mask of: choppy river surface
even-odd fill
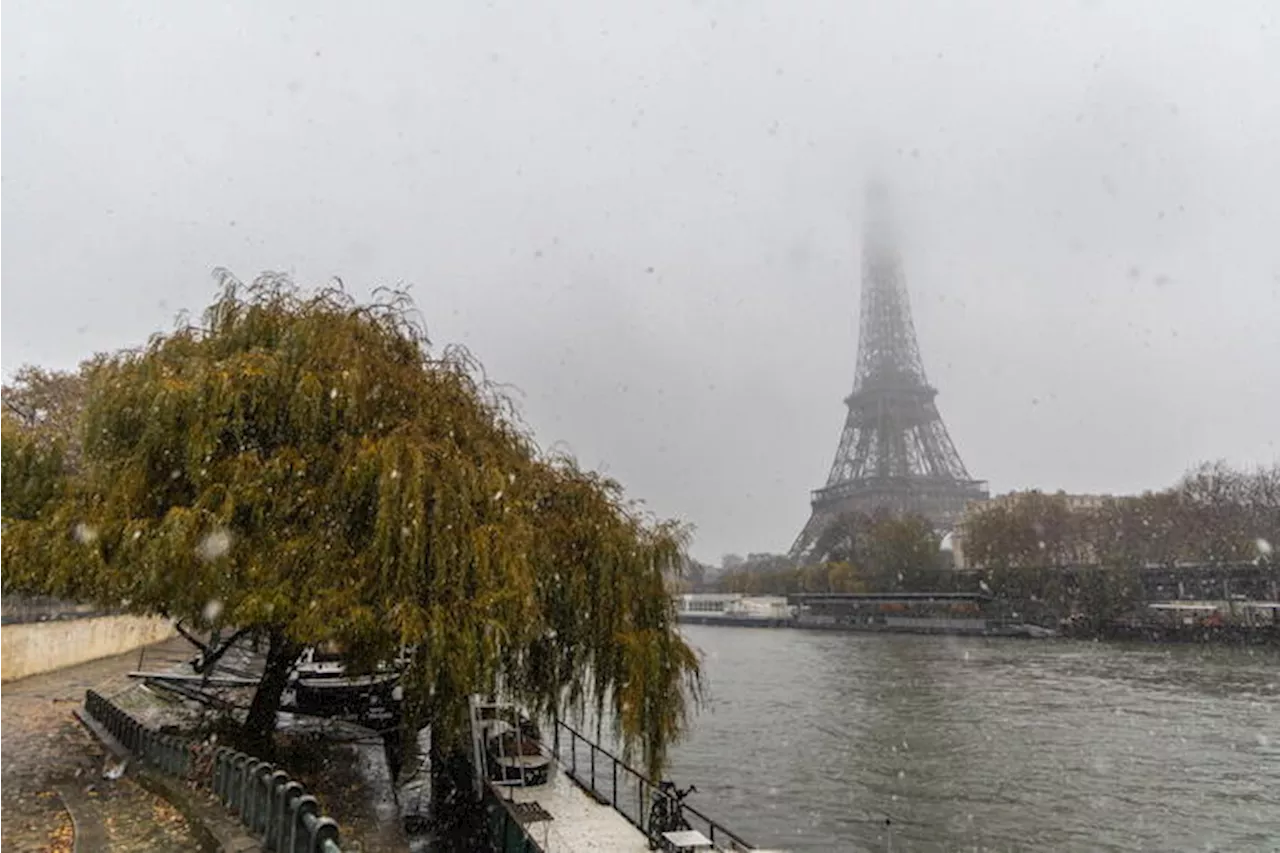
[[[696,783],[700,792],[690,799],[756,844],[796,851],[881,850],[1280,851],[1280,653],[1272,649],[972,639],[689,626],[684,633],[702,652],[711,695],[687,739],[677,747],[671,774],[681,785]]]

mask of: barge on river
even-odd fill
[[[1110,639],[1169,642],[1216,643],[1248,645],[1280,645],[1280,601],[1258,601],[1235,598],[1218,601],[1171,601],[1151,603],[1145,609],[1105,624],[1099,633]],[[1064,630],[1070,633],[1088,633],[1089,627],[1077,619],[1065,621]]]
[[[733,593],[701,593],[697,594],[683,594],[676,597],[678,621],[688,624],[729,624],[750,627],[785,627],[792,624],[795,612],[785,596],[755,596]]]
[[[988,594],[960,592],[901,592],[897,593],[802,593],[779,597],[732,594],[684,594],[677,597],[677,618],[681,623],[763,627],[784,627],[839,631],[1021,637],[1045,637],[1054,635],[1054,631],[1002,616],[998,601]]]
[[[512,704],[485,702],[474,696],[469,704],[472,741],[471,761],[476,795],[484,806],[494,852],[513,853],[648,853],[653,850],[712,853],[762,852],[684,800],[674,786],[657,784],[560,719],[549,723],[547,733]]]

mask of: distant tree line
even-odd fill
[[[726,556],[722,574],[701,589],[760,595],[837,592],[948,591],[985,592],[1003,601],[1015,617],[1048,624],[1073,616],[1085,628],[1098,628],[1134,609],[1143,595],[1138,571],[1145,566],[1216,565],[1254,561],[1280,566],[1273,547],[1280,543],[1280,464],[1243,471],[1219,462],[1199,465],[1169,489],[1130,497],[1102,498],[1093,506],[1078,507],[1064,494],[1027,492],[973,513],[961,532],[967,569],[953,572],[953,556],[924,517],[883,513],[841,515],[817,539],[812,559],[800,562],[785,555]]]
[[[1098,565],[1111,567],[1176,566],[1183,563],[1216,564],[1275,559],[1272,545],[1280,540],[1280,464],[1244,472],[1219,462],[1205,463],[1189,472],[1172,488],[1130,497],[1104,498],[1097,507],[1073,510],[1066,496],[1030,492],[972,515],[963,532],[964,554],[969,565],[993,569],[1077,565]]]
[[[946,570],[950,567],[950,553],[941,549],[941,539],[926,519],[916,515],[896,516],[886,512],[872,514],[848,513],[836,518],[817,539],[811,559],[799,562],[785,555],[754,555],[720,575],[715,585],[717,591],[780,595],[803,592],[818,593],[828,592],[921,591],[951,586]]]
[[[1070,616],[1095,629],[1133,610],[1142,600],[1139,570],[1151,566],[1221,565],[1248,561],[1277,565],[1274,544],[1280,541],[1280,464],[1242,472],[1221,462],[1200,464],[1169,489],[1135,496],[1102,499],[1097,506],[1073,509],[1067,496],[1029,492],[973,514],[962,532],[966,564],[978,568],[988,590],[1011,603],[1025,617],[1043,623]]]

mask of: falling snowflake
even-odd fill
[[[1273,551],[1273,547],[1271,543],[1264,538],[1258,538],[1256,541],[1256,546],[1260,555],[1265,556],[1271,555]]]
[[[95,528],[84,522],[76,523],[73,531],[73,535],[77,542],[81,544],[92,544],[97,538],[98,534]]]
[[[220,529],[211,532],[202,539],[195,549],[196,557],[206,562],[215,560],[227,554],[232,546],[232,536],[228,531]]]
[[[208,623],[213,623],[219,618],[223,611],[224,607],[221,600],[214,598],[207,602],[202,611],[203,618]]]

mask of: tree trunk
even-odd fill
[[[485,831],[484,810],[477,801],[473,789],[471,760],[464,747],[455,745],[439,745],[433,734],[431,742],[431,795],[430,820],[434,833],[445,845],[444,849],[459,849],[476,848],[478,840],[483,839]]]
[[[442,849],[476,849],[478,839],[483,839],[485,831],[484,811],[474,791],[473,773],[485,770],[472,767],[469,718],[464,698],[438,702],[431,717],[430,748],[431,792],[430,818],[435,832],[446,844]]]
[[[272,738],[283,693],[288,683],[289,674],[302,651],[302,647],[288,639],[280,628],[272,628],[268,635],[268,648],[266,666],[263,677],[255,693],[243,730],[244,745],[247,752],[261,759],[268,759],[272,752]]]

